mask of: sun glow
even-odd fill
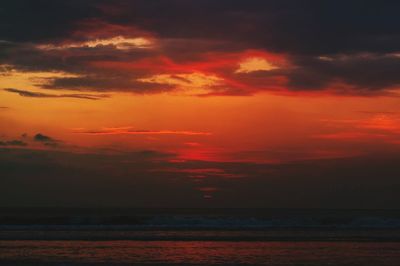
[[[251,58],[249,58],[239,63],[239,69],[236,70],[236,73],[248,73],[258,71],[268,71],[276,69],[278,69],[278,67],[263,58],[255,57]]]
[[[176,89],[180,91],[189,91],[192,93],[201,93],[205,92],[209,88],[214,86],[223,85],[223,79],[218,77],[215,75],[208,75],[198,72],[187,74],[161,74],[155,75],[148,78],[137,79],[141,82],[161,84],[176,86]]]

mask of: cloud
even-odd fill
[[[400,19],[395,11],[400,8],[400,3],[393,1],[383,3],[378,1],[337,1],[333,3],[309,0],[305,3],[291,0],[277,1],[210,1],[189,1],[171,0],[168,4],[158,1],[151,4],[143,0],[129,1],[81,1],[56,2],[47,0],[36,3],[24,0],[5,3],[0,19],[0,64],[20,72],[61,71],[76,76],[50,77],[36,83],[37,87],[55,90],[65,89],[80,91],[120,91],[144,94],[171,92],[185,92],[185,86],[203,96],[232,95],[251,95],[262,91],[283,92],[323,92],[347,95],[385,95],[399,87],[399,60],[400,34],[396,25],[400,23]],[[89,99],[102,98],[86,94],[33,94],[29,92],[20,92],[26,97],[69,97]],[[211,86],[186,81],[194,74],[218,78],[218,84]],[[273,60],[266,54],[274,54],[286,63]],[[259,51],[257,56],[247,51]]]
[[[65,2],[55,2],[47,0],[35,3],[24,0],[19,0],[15,1],[7,1],[2,7],[0,22],[0,39],[21,42],[37,41],[49,39],[58,39],[62,36],[68,35],[75,26],[76,21],[86,18],[97,16],[96,8],[92,3],[80,3],[76,0]],[[19,13],[19,18],[16,17]]]
[[[35,135],[34,138],[35,141],[44,142],[52,142],[57,141],[52,138],[48,136],[44,135],[40,133],[39,133]]]
[[[228,169],[220,168],[194,168],[196,169],[188,168],[179,169],[175,168],[168,168],[170,169],[165,169],[155,170],[158,171],[163,171],[188,174],[188,177],[195,180],[202,180],[212,178],[231,179],[242,178],[246,178],[246,174],[243,173],[239,174],[234,172],[236,171],[229,171]]]
[[[151,40],[142,37],[132,38],[126,38],[123,36],[117,36],[112,38],[100,39],[90,40],[82,42],[73,43],[57,45],[38,45],[37,48],[45,50],[65,50],[73,48],[93,48],[105,46],[112,46],[120,50],[127,50],[134,49],[138,48],[145,49],[151,48],[152,45]]]
[[[19,140],[12,140],[10,141],[0,141],[0,146],[27,146],[27,143],[24,142]]]
[[[176,130],[142,130],[134,129],[130,127],[122,127],[118,128],[107,128],[99,130],[92,130],[88,131],[84,130],[76,130],[73,132],[78,134],[93,135],[188,135],[197,136],[195,135],[204,136],[211,135],[211,133],[209,132],[193,131],[186,130],[182,131]]]
[[[7,147],[0,150],[0,201],[3,207],[28,206],[38,207],[51,206],[61,207],[70,206],[91,207],[100,206],[141,207],[210,207],[209,203],[202,197],[212,191],[213,198],[212,207],[319,208],[397,208],[400,196],[396,188],[399,184],[399,154],[390,152],[337,159],[317,159],[278,164],[209,162],[190,161],[180,162],[169,162],[175,156],[158,151],[143,151],[115,153],[97,151],[82,153],[48,150],[15,149]],[[222,174],[242,175],[232,179]],[[203,191],[198,190],[202,188],[208,188]]]
[[[333,140],[340,140],[359,141],[373,140],[380,139],[385,139],[386,136],[382,134],[376,134],[364,132],[351,131],[348,131],[344,132],[338,132],[334,133],[326,134],[315,135],[314,138],[324,139]]]
[[[336,144],[340,142],[348,142],[348,145],[358,145],[355,143],[368,142],[370,147],[381,148],[379,149],[387,150],[392,148],[391,144],[398,143],[400,136],[400,118],[398,112],[368,112],[362,111],[361,113],[365,115],[365,117],[354,119],[332,120],[323,120],[326,124],[327,128],[329,128],[329,132],[314,135],[313,138],[334,141]]]
[[[254,58],[249,58],[238,64],[240,65],[239,69],[237,69],[235,73],[247,73],[259,71],[268,71],[273,70],[279,68],[263,58],[252,57]]]
[[[368,92],[373,92],[385,90],[387,88],[392,88],[400,85],[400,79],[396,69],[400,69],[400,57],[395,54],[356,54],[352,55],[341,55],[326,57],[303,57],[293,58],[293,63],[295,67],[287,73],[289,90],[320,90],[332,88],[332,83],[339,82],[347,85],[348,88],[355,93],[363,91]]]
[[[396,12],[400,4],[396,1],[383,2],[377,1],[336,1],[335,3],[315,1],[298,2],[289,0],[279,1],[231,1],[226,0],[216,1],[208,0],[197,2],[188,2],[173,0],[166,3],[158,0],[150,5],[146,0],[137,0],[132,2],[122,1],[79,1],[57,2],[46,0],[36,4],[26,0],[20,0],[15,3],[10,1],[4,4],[1,20],[0,39],[21,42],[41,42],[51,40],[59,40],[76,31],[76,27],[82,27],[82,21],[97,20],[99,27],[103,27],[102,21],[122,26],[134,27],[158,34],[161,38],[178,39],[205,39],[226,40],[255,48],[305,54],[347,53],[356,51],[389,52],[396,50],[400,41],[397,26],[399,19]],[[114,31],[119,29],[115,26]],[[358,8],[362,5],[363,9]]]
[[[33,138],[34,141],[39,142],[46,146],[51,147],[56,147],[60,146],[61,141],[45,135],[40,133],[37,133]]]
[[[215,75],[206,75],[202,73],[197,73],[196,72],[185,74],[186,73],[166,74],[160,74],[145,78],[138,79],[139,82],[155,84],[165,84],[173,87],[178,92],[182,93],[194,94],[198,94],[205,93],[211,90],[211,91],[217,86],[221,86],[223,80]]]
[[[100,94],[95,95],[93,94],[57,94],[59,95],[36,92],[11,88],[6,88],[3,90],[10,92],[19,94],[19,95],[24,97],[41,98],[73,98],[82,99],[93,100],[97,100],[109,97],[108,95]]]

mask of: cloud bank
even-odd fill
[[[53,90],[67,89],[79,91],[106,92],[121,91],[142,94],[173,92],[205,96],[226,95],[249,95],[265,91],[280,93],[319,92],[346,95],[384,95],[398,89],[400,81],[397,71],[400,64],[400,32],[397,26],[400,22],[396,12],[400,7],[399,1],[345,1],[325,2],[310,0],[300,2],[287,0],[281,1],[189,1],[153,1],[151,5],[145,0],[125,1],[42,1],[38,3],[22,0],[4,2],[0,20],[0,62],[5,76],[10,69],[23,73],[41,71],[62,71],[76,76],[47,78],[38,83],[40,87]],[[69,97],[91,99],[102,98],[84,94],[37,94],[20,90],[14,92],[26,97]],[[210,82],[211,76],[216,82]]]

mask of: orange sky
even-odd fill
[[[0,118],[4,127],[2,132],[6,139],[18,139],[24,133],[31,135],[41,132],[66,143],[64,149],[73,147],[109,148],[125,150],[159,150],[178,153],[183,159],[195,159],[231,161],[264,161],[297,160],[308,158],[348,156],[377,149],[382,145],[391,145],[400,141],[397,135],[400,130],[397,101],[397,97],[344,97],[328,95],[297,95],[285,96],[267,93],[262,93],[252,96],[199,97],[167,93],[156,95],[132,95],[128,93],[111,93],[109,98],[95,101],[69,98],[29,98],[1,91],[1,104],[10,108],[1,111]],[[3,81],[7,84],[2,86],[12,87],[13,80]],[[251,152],[263,152],[258,155]],[[26,89],[29,84],[23,84]],[[346,148],[350,144],[352,149]]]

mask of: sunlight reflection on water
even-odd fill
[[[22,262],[26,265],[42,265],[39,263],[48,263],[56,265],[65,265],[102,264],[106,265],[141,264],[181,264],[186,265],[190,264],[199,265],[236,265],[240,264],[253,265],[361,265],[399,266],[400,260],[400,243],[368,243],[346,242],[250,242],[198,241],[0,241],[0,265],[16,265],[12,263]]]

